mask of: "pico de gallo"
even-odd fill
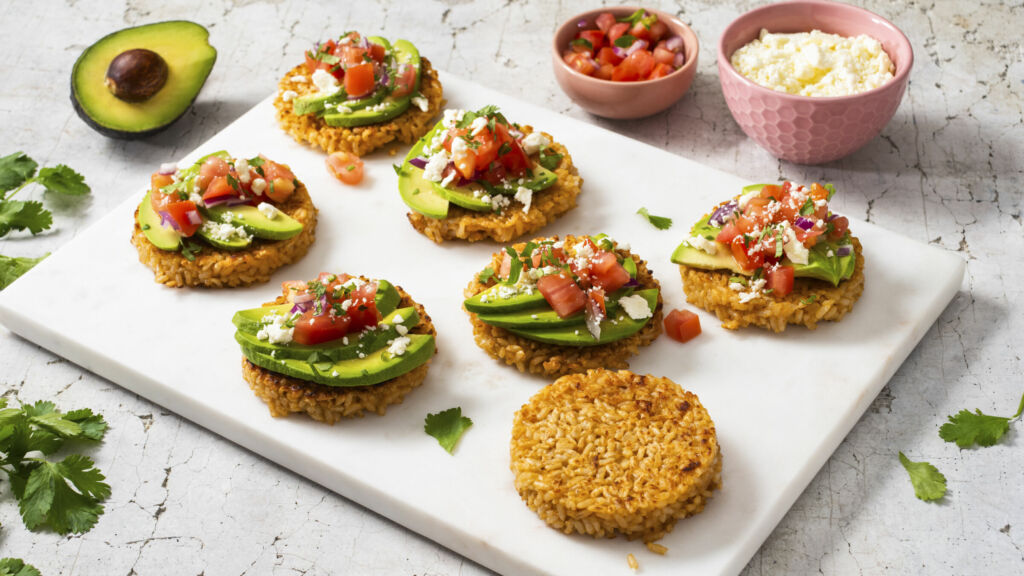
[[[727,268],[737,273],[730,280],[730,288],[742,293],[741,300],[747,301],[761,294],[769,294],[777,298],[784,298],[792,292],[796,278],[806,277],[827,281],[834,285],[852,276],[855,262],[848,218],[832,213],[829,203],[836,190],[831,184],[805,186],[787,181],[780,185],[760,184],[746,187],[739,196],[722,204],[695,224],[691,231],[691,237],[683,242],[673,256],[673,262],[703,268]]]
[[[316,43],[313,48],[305,52],[305,65],[310,76],[314,75],[317,70],[323,70],[331,75],[337,82],[345,97],[353,99],[364,98],[379,89],[386,89],[391,96],[398,98],[410,94],[416,89],[418,71],[414,65],[396,62],[387,45],[372,41],[354,30],[343,34],[339,38]]]
[[[233,158],[222,151],[207,155],[188,168],[180,169],[174,164],[165,164],[151,176],[150,190],[143,201],[160,220],[155,225],[176,232],[175,239],[199,237],[219,248],[239,248],[248,245],[254,237],[283,239],[299,233],[303,227],[277,208],[292,196],[299,184],[289,167],[260,155],[252,158]],[[244,222],[237,216],[247,211],[260,216]],[[188,257],[187,245],[183,244],[174,249],[182,249]],[[149,222],[143,226],[146,231],[155,224]]]
[[[568,237],[564,240],[548,239],[507,247],[502,253],[497,271],[490,266],[478,275],[478,281],[486,287],[466,300],[463,304],[483,322],[507,328],[512,332],[544,341],[543,337],[559,335],[558,343],[573,345],[587,345],[617,340],[636,332],[652,317],[658,301],[658,289],[641,286],[637,279],[637,264],[632,255],[620,253],[618,243],[604,234],[593,237]]]
[[[686,58],[683,39],[677,35],[673,35],[668,25],[655,15],[640,9],[628,16],[617,19],[610,11],[600,14],[593,24],[582,20],[578,24],[579,30],[563,54],[564,61],[574,70],[582,74],[604,80],[619,82],[645,81],[665,77],[683,66]]]
[[[423,171],[422,178],[435,184],[435,188],[448,200],[471,210],[500,212],[514,200],[520,203],[524,212],[529,210],[534,192],[550,188],[558,179],[554,172],[564,157],[552,147],[552,141],[540,132],[524,130],[511,122],[493,105],[474,111],[445,109],[443,119],[412,149],[399,173],[412,167]]]

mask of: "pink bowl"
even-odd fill
[[[684,95],[693,81],[697,68],[699,45],[695,33],[684,23],[673,15],[661,11],[645,8],[648,13],[654,14],[669,27],[671,33],[683,38],[685,59],[682,67],[662,78],[638,82],[614,82],[584,75],[571,69],[562,58],[562,52],[566,50],[579,29],[577,23],[582,20],[591,25],[602,12],[611,12],[617,17],[627,16],[638,10],[638,6],[620,6],[597,9],[576,15],[565,22],[556,31],[552,45],[552,60],[556,80],[567,95],[580,106],[592,114],[615,119],[634,119],[652,115],[669,107]]]
[[[798,0],[767,5],[747,12],[732,22],[723,32],[719,42],[717,59],[721,86],[729,108],[735,120],[747,135],[778,158],[801,164],[817,164],[839,159],[859,149],[878,134],[894,114],[905,91],[913,61],[913,50],[906,36],[890,22],[864,9],[825,0]],[[739,74],[730,63],[733,52],[758,37],[761,28],[777,33],[807,32],[815,29],[843,36],[869,35],[879,41],[895,65],[894,78],[882,86],[859,94],[836,97],[812,97],[792,95],[760,86]]]

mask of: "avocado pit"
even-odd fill
[[[119,99],[128,102],[140,102],[150,99],[165,85],[169,72],[166,61],[157,53],[147,49],[135,48],[121,53],[112,60],[106,72],[105,83],[112,94]]]

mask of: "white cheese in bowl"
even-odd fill
[[[805,96],[829,97],[851,95],[879,87],[893,78],[894,65],[878,40],[866,35],[847,37],[824,33],[818,30],[805,33],[775,34],[762,29],[759,37],[733,53],[731,63],[740,74],[762,86],[778,91]]]

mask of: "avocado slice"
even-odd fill
[[[231,237],[226,239],[213,236],[205,225],[196,230],[196,235],[202,238],[206,242],[215,248],[230,251],[235,251],[244,249],[248,247],[252,244],[252,237]]]
[[[300,233],[303,229],[302,224],[279,210],[273,218],[269,218],[260,211],[256,206],[246,205],[227,206],[223,205],[204,208],[205,215],[210,219],[219,222],[226,222],[243,228],[250,234],[259,238],[275,240],[282,240],[290,238]]]
[[[145,236],[153,245],[159,249],[167,251],[176,251],[180,249],[181,241],[181,234],[172,228],[163,226],[161,222],[161,218],[153,209],[148,191],[140,203],[136,212],[137,223]]]
[[[436,219],[445,218],[448,213],[449,201],[435,192],[434,183],[423,178],[424,171],[410,164],[409,160],[418,157],[422,152],[424,146],[434,132],[432,131],[420,139],[407,155],[402,166],[396,169],[399,177],[398,186],[401,198],[411,209],[425,216]]]
[[[584,312],[579,312],[563,319],[545,303],[537,308],[509,311],[482,313],[478,314],[478,319],[484,323],[503,328],[541,329],[562,326],[576,326],[586,323]],[[619,311],[618,298],[609,298],[606,302],[606,315],[611,318]],[[632,289],[621,292],[622,296],[632,294]]]
[[[238,311],[234,314],[232,321],[239,330],[255,335],[262,326],[262,320],[266,315],[288,314],[293,306],[290,302],[281,305],[266,306]],[[377,309],[386,320],[393,317],[401,297],[394,286],[388,281],[382,279],[378,281],[378,288],[374,298]]]
[[[389,95],[378,104],[359,109],[353,110],[349,113],[342,113],[338,112],[326,113],[323,117],[327,125],[335,127],[355,127],[385,122],[390,120],[405,112],[409,107],[413,96],[418,93],[421,70],[421,62],[419,53],[416,47],[408,41],[399,39],[394,42],[393,50],[397,64],[411,64],[416,72],[416,85],[410,93],[397,98]]]
[[[601,322],[601,334],[599,339],[595,339],[583,325],[566,325],[553,327],[537,328],[511,327],[505,328],[511,332],[539,342],[561,345],[579,347],[590,346],[610,343],[632,335],[640,331],[652,318],[647,318],[636,320],[632,319],[623,311],[618,311],[613,314],[610,309],[608,318]],[[652,313],[657,306],[658,290],[653,288],[636,291],[635,294],[643,296],[647,302]]]
[[[330,386],[352,387],[377,384],[406,373],[428,361],[435,352],[434,336],[427,334],[408,334],[410,342],[402,356],[394,356],[385,349],[367,355],[363,358],[348,359],[335,362],[328,361],[311,363],[303,359],[286,358],[279,359],[242,344],[242,352],[252,363],[268,370],[289,376]]]
[[[86,49],[77,60],[71,73],[71,99],[77,113],[91,127],[110,138],[135,139],[151,135],[167,127],[182,115],[194,101],[213,67],[217,52],[208,42],[208,31],[203,27],[190,21],[167,21],[119,30],[101,39]],[[166,79],[155,93],[140,101],[126,101],[115,96],[107,84],[107,73],[113,61],[125,52],[142,49],[158,55],[166,65]],[[144,66],[135,66],[136,70],[147,68]]]

